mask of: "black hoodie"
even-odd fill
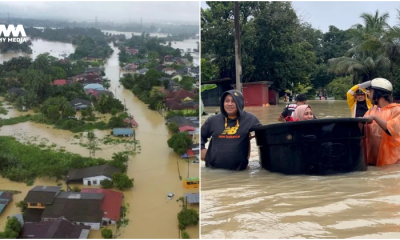
[[[255,126],[261,125],[258,119],[252,114],[244,111],[244,101],[242,93],[236,90],[230,90],[222,94],[220,105],[221,113],[216,115],[210,116],[206,121],[201,128],[201,149],[205,149],[208,138],[212,137],[208,147],[207,153],[205,159],[206,163],[206,167],[227,169],[232,170],[242,170],[246,168],[248,164],[249,144],[249,134]],[[224,109],[224,103],[225,97],[229,94],[232,96],[238,110],[238,116],[234,119],[230,119]],[[227,124],[225,128],[225,120]]]

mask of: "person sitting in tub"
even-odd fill
[[[370,81],[370,93],[369,97],[373,105],[364,115],[364,119],[367,119],[366,132],[366,146],[367,160],[369,165],[383,166],[398,163],[400,162],[400,104],[392,103],[393,86],[387,79],[381,78],[376,78]]]
[[[242,93],[236,90],[230,90],[222,94],[220,106],[221,113],[210,116],[202,126],[201,129],[201,159],[206,162],[206,167],[215,168],[219,168],[231,170],[243,170],[247,168],[249,161],[248,161],[250,154],[250,133],[254,127],[261,125],[260,121],[251,113],[244,111],[244,99]],[[210,137],[212,137],[209,144],[208,149],[204,147]]]
[[[306,104],[307,98],[305,94],[298,94],[295,99],[296,103],[294,104],[290,104],[286,105],[283,111],[280,116],[279,115],[278,121],[284,122],[288,121],[292,121],[293,117],[293,114],[295,110],[298,106]]]
[[[315,119],[314,115],[313,115],[311,107],[308,105],[299,105],[294,112],[293,121],[297,121],[310,120]]]

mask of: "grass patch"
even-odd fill
[[[0,126],[11,125],[17,124],[19,123],[26,122],[31,120],[31,115],[29,114],[27,115],[18,117],[7,119],[0,119]]]
[[[8,115],[6,114],[8,114],[8,110],[3,107],[0,107],[0,114]]]

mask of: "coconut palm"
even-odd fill
[[[330,66],[330,71],[338,75],[353,75],[353,84],[361,81],[361,82],[373,79],[373,78],[377,77],[377,69],[383,70],[389,68],[390,64],[389,60],[386,56],[375,54],[375,55],[365,52],[363,52],[353,56],[354,57],[345,57],[333,58],[328,61]]]

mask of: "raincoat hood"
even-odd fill
[[[238,112],[237,114],[239,119],[243,114],[244,104],[244,100],[243,96],[241,92],[237,90],[231,90],[224,92],[221,97],[220,104],[220,109],[222,114],[226,117],[228,117],[228,115],[224,108],[224,102],[225,98],[228,94],[232,96],[235,102]]]

